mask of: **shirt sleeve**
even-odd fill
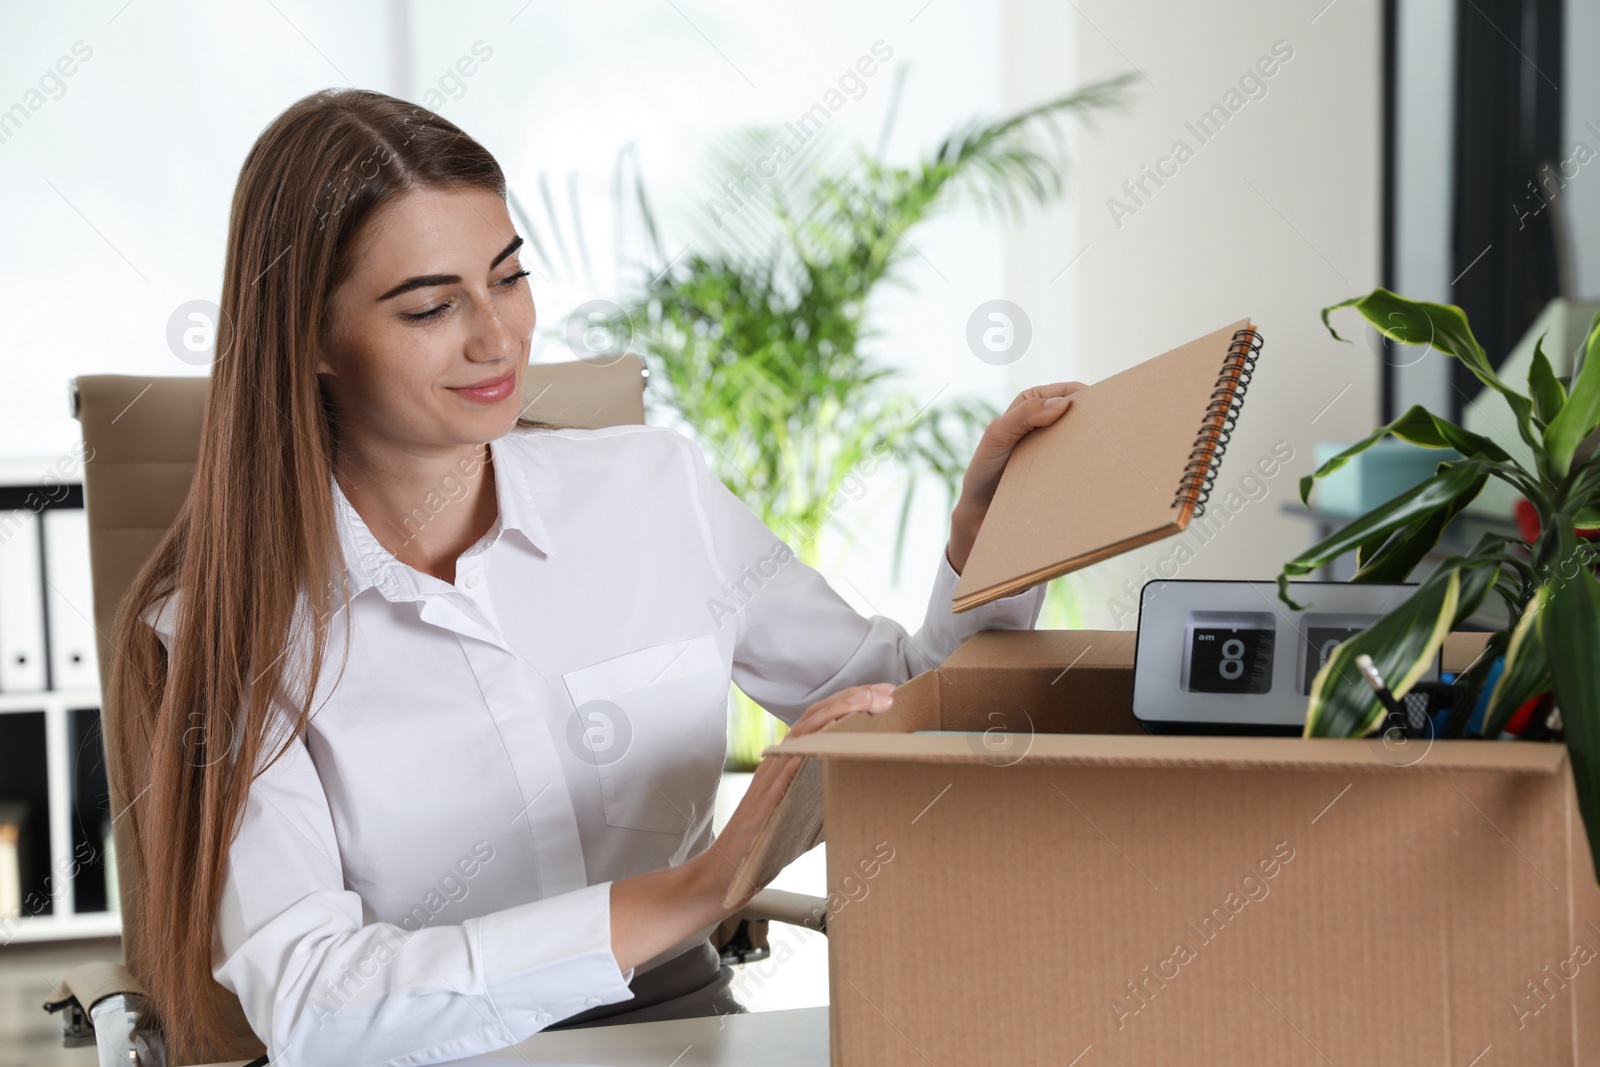
[[[957,614],[950,609],[958,577],[941,546],[937,573],[921,627],[912,635],[897,621],[877,613],[864,618],[711,472],[694,442],[680,438],[691,453],[699,496],[704,503],[714,558],[726,581],[712,608],[720,625],[738,625],[732,679],[752,699],[791,726],[816,701],[850,686],[883,682],[899,684],[939,664],[970,636],[982,630],[1033,629],[1046,595],[1043,585]]]
[[[610,881],[473,918],[456,925],[420,926],[373,921],[358,894],[345,887],[331,815],[320,777],[302,739],[293,740],[284,754],[252,783],[239,833],[231,846],[216,933],[214,978],[239,997],[246,1017],[276,1067],[307,1067],[433,1063],[505,1048],[557,1021],[591,1007],[631,999],[627,973],[620,972],[610,946]]]

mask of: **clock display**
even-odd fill
[[[1188,687],[1191,691],[1212,693],[1257,694],[1269,692],[1271,687],[1275,631],[1269,628],[1197,627],[1190,628],[1189,670]]]
[[[1305,652],[1301,692],[1309,694],[1316,675],[1339,644],[1363,632],[1365,626],[1312,626],[1307,627],[1304,632],[1307,646]]]

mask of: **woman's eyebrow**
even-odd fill
[[[462,279],[457,275],[428,275],[411,277],[377,298],[378,303],[416,289],[439,285],[459,283]],[[488,264],[491,270],[516,251],[523,244],[524,238],[517,236]]]

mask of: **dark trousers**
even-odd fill
[[[636,973],[629,986],[635,996],[631,999],[586,1010],[545,1028],[549,1031],[593,1026],[739,1013],[748,1011],[734,996],[730,986],[733,976],[732,968],[721,963],[717,950],[707,940],[644,973]]]

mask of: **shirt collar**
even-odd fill
[[[346,595],[351,598],[375,586],[387,600],[416,600],[426,594],[421,574],[398,561],[378,540],[343,492],[336,479],[330,474],[335,520],[345,565]],[[516,444],[503,437],[489,443],[499,519],[485,539],[490,545],[506,531],[516,530],[530,545],[549,556],[554,543],[535,505],[525,458]],[[419,510],[426,516],[429,507],[425,504]],[[435,499],[447,501],[442,491]]]

